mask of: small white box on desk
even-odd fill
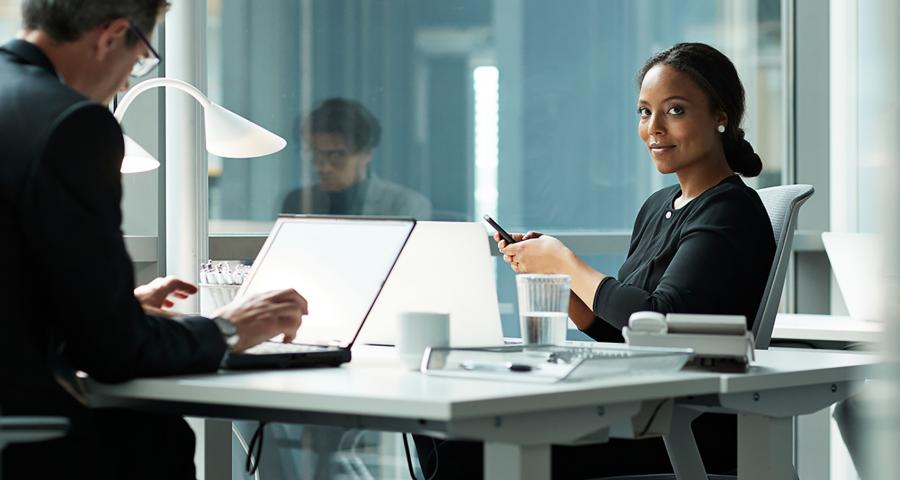
[[[752,332],[747,330],[745,317],[738,315],[670,314],[666,315],[655,312],[636,312],[630,316],[628,327],[623,328],[623,335],[627,344],[634,346],[690,348],[694,350],[694,363],[701,366],[730,370],[743,370],[754,357],[754,338]]]

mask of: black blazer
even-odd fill
[[[124,150],[122,132],[108,108],[89,100],[63,84],[47,57],[35,45],[17,39],[0,48],[0,250],[3,257],[0,273],[0,415],[30,414],[70,416],[77,430],[88,409],[72,397],[54,377],[80,370],[102,382],[121,382],[137,377],[216,371],[227,347],[217,326],[207,318],[197,317],[177,321],[146,315],[134,296],[134,272],[121,235],[121,177],[119,171]]]

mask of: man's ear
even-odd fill
[[[372,159],[372,153],[373,152],[369,151],[362,156],[360,164],[362,168],[366,168],[371,161]]]
[[[105,60],[110,54],[125,44],[126,39],[130,26],[130,22],[123,18],[119,18],[97,27],[97,33],[94,45],[97,58],[100,61]]]

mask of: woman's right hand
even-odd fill
[[[532,231],[523,234],[521,233],[509,233],[516,242],[540,237],[543,233]],[[500,237],[499,233],[495,233],[493,237],[497,243],[498,249],[502,251],[508,244],[507,242]]]
[[[499,233],[495,233],[493,237],[496,242],[505,262],[509,264],[516,272],[516,268],[513,263],[513,259],[509,256],[503,253],[503,250],[510,244],[502,238]],[[517,243],[526,240],[538,238],[542,236],[542,233],[533,231],[529,231],[523,234],[521,233],[510,233],[510,235]]]

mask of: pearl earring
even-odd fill
[[[724,133],[725,131],[725,126],[722,124],[720,124],[719,126],[718,124],[717,131],[720,133]]]

